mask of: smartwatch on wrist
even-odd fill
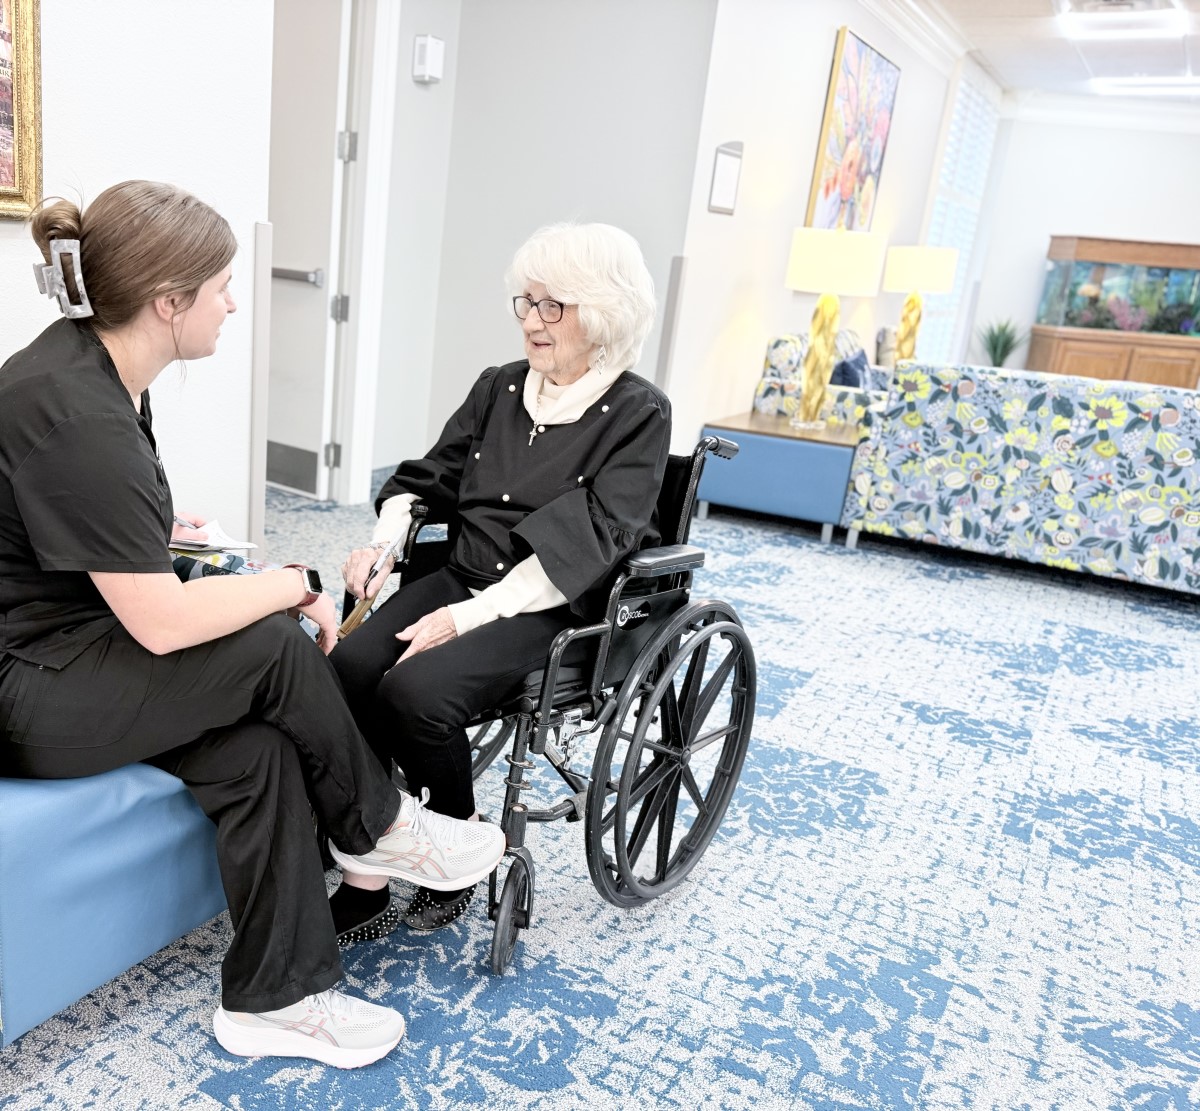
[[[307,593],[304,599],[297,604],[297,608],[303,608],[311,605],[316,602],[323,592],[320,577],[317,571],[309,566],[297,563],[284,564],[284,568],[291,568],[299,570]]]

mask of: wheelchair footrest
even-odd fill
[[[564,800],[550,808],[543,810],[530,810],[525,814],[528,822],[547,822],[565,819],[569,821],[578,821],[582,816],[582,810],[583,802],[578,795]],[[581,797],[586,800],[586,791]]]

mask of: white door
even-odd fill
[[[339,263],[345,165],[339,154],[339,135],[347,115],[351,33],[351,0],[275,0],[271,125],[269,216],[273,227],[271,342],[267,428],[267,481],[316,497],[330,496],[330,466],[335,464],[332,429],[337,339],[333,300],[339,289]]]

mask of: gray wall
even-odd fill
[[[460,0],[402,0],[401,10],[391,192],[392,215],[387,228],[387,260],[384,279],[387,311],[381,344],[373,467],[391,466],[403,459],[426,451],[434,332],[455,97]],[[444,78],[440,83],[423,86],[412,81],[413,38],[418,34],[430,34],[442,39],[446,46]]]
[[[428,414],[428,439],[435,435],[484,366],[522,357],[520,331],[506,303],[502,277],[514,251],[536,227],[559,220],[604,221],[625,228],[640,241],[655,282],[661,314],[672,256],[682,253],[717,1],[713,0],[461,0],[453,116]],[[659,341],[657,326],[636,369],[653,379]]]

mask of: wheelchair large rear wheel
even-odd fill
[[[719,827],[741,772],[749,742],[755,703],[755,662],[749,639],[732,608],[718,600],[685,605],[646,645],[619,691],[617,707],[597,746],[587,801],[585,837],[589,870],[598,892],[613,905],[631,908],[674,888],[695,866]]]

